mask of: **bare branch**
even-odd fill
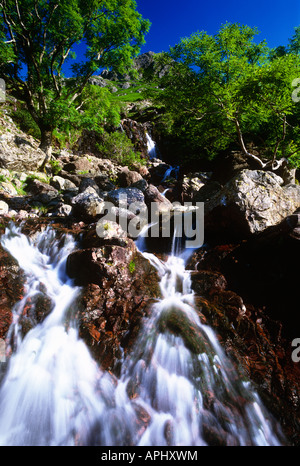
[[[278,150],[281,143],[285,140],[286,134],[286,125],[287,123],[286,116],[284,113],[283,118],[283,123],[282,134],[281,138],[277,141],[273,155],[272,162],[272,167],[274,163],[275,162]]]
[[[245,145],[243,137],[238,119],[235,119],[235,124],[238,136],[239,142],[241,146],[242,150],[245,155],[253,160],[255,160],[261,167],[262,168],[266,168],[267,164],[264,163],[260,158],[253,154],[248,151]]]

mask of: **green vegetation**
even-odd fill
[[[51,151],[53,130],[61,126],[65,132],[70,124],[81,125],[80,111],[86,103],[85,90],[91,76],[100,68],[113,68],[122,73],[132,64],[132,58],[137,55],[144,40],[144,36],[149,28],[149,23],[137,12],[135,0],[62,0],[56,1],[38,0],[3,0],[0,5],[0,72],[5,77],[8,88],[12,95],[26,104],[27,109],[40,131],[41,137],[41,148],[46,152],[45,162],[51,157]],[[84,125],[97,126],[99,115],[92,112],[91,108],[83,115]],[[75,61],[74,45],[83,42],[87,48],[84,61]],[[63,73],[64,67],[67,61],[72,71],[72,78],[66,79]],[[106,109],[102,110],[102,117],[106,118]],[[99,95],[100,90],[94,92]]]
[[[132,259],[129,264],[129,270],[132,275],[135,271],[136,266],[134,261]]]
[[[149,54],[138,65],[132,60],[137,56],[150,24],[137,12],[135,0],[62,1],[6,0],[0,5],[0,71],[7,81],[8,94],[14,109],[10,114],[22,130],[41,140],[41,147],[49,158],[52,141],[59,148],[75,149],[78,141],[88,132],[93,134],[96,150],[104,157],[130,167],[145,162],[129,138],[118,130],[122,118],[147,119],[154,124],[161,137],[173,142],[180,157],[175,163],[182,164],[194,160],[212,160],[224,152],[239,150],[259,167],[275,170],[283,165],[293,168],[300,168],[300,103],[292,97],[293,90],[298,97],[300,86],[300,25],[296,30],[288,45],[270,49],[265,41],[256,42],[258,31],[245,25],[225,23],[214,36],[201,31],[184,38],[167,52],[159,54]],[[72,47],[81,41],[88,45],[84,62],[76,61]],[[101,85],[91,84],[91,78],[102,68],[109,70],[110,78],[101,78]],[[68,61],[73,74],[71,78],[64,78],[63,67]],[[55,161],[51,160],[52,171],[56,175],[61,170]]]
[[[166,54],[164,60],[170,64],[170,72],[161,80],[165,91],[158,94],[157,101],[164,104],[165,112],[161,122],[164,132],[182,141],[183,148],[187,143],[189,147],[188,156],[212,158],[222,151],[231,148],[239,149],[261,167],[277,168],[288,159],[292,166],[300,166],[299,105],[292,100],[292,81],[300,75],[299,39],[300,28],[298,28],[288,50],[270,50],[265,42],[257,43],[254,40],[258,30],[243,25],[226,23],[215,36],[211,36],[204,32],[198,32],[182,40]],[[250,145],[258,148],[258,156],[251,151]]]
[[[145,160],[141,158],[140,154],[134,150],[134,146],[130,140],[124,133],[120,132],[115,132],[111,133],[105,133],[103,137],[103,142],[98,145],[98,149],[104,157],[113,160],[122,165],[126,165],[130,168],[137,163],[141,164],[145,164]]]

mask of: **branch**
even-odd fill
[[[281,138],[277,141],[273,155],[272,162],[272,167],[274,163],[275,162],[278,150],[281,143],[285,140],[286,134],[286,123],[287,123],[286,119],[286,115],[284,113],[283,118],[283,125],[282,134]]]
[[[239,121],[236,119],[234,120],[238,136],[240,145],[241,145],[242,150],[245,155],[253,160],[254,160],[259,164],[261,168],[266,168],[267,164],[264,163],[260,158],[253,154],[248,151],[246,147],[244,142],[242,133],[240,127]]]

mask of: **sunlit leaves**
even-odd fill
[[[186,136],[192,138],[191,145],[199,148],[197,152],[211,156],[235,143],[237,148],[240,141],[236,121],[245,138],[245,142],[253,143],[259,146],[264,158],[272,158],[276,147],[276,155],[290,157],[297,149],[297,141],[300,148],[298,115],[300,111],[292,99],[292,80],[300,76],[300,57],[295,53],[278,53],[269,49],[264,41],[259,43],[254,41],[258,30],[243,25],[227,23],[220,28],[218,33],[212,36],[202,31],[183,39],[174,47],[170,49],[169,55],[174,61],[173,68],[165,83],[166,92],[161,97],[172,123],[169,127],[169,132],[173,131],[182,138]],[[291,43],[295,50],[299,34],[298,29]],[[184,119],[184,125],[180,124]]]
[[[19,99],[25,101],[32,116],[41,129],[46,126],[48,131],[63,123],[67,115],[71,122],[84,113],[76,115],[77,107],[83,103],[78,102],[91,76],[102,68],[114,68],[118,71],[123,71],[130,66],[144,41],[144,37],[151,24],[139,14],[135,0],[3,0],[0,5],[0,71],[14,94]],[[88,127],[97,127],[97,122],[104,121],[111,109],[104,104],[107,100],[102,90],[102,95],[97,97],[94,102],[103,105],[104,117],[98,109],[99,116],[92,115],[91,108],[84,114]],[[74,46],[80,43],[86,47],[85,59],[75,61]],[[66,63],[73,72],[73,79],[66,79],[64,75]]]

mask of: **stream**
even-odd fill
[[[66,235],[63,244],[56,239],[54,231],[49,227],[32,239],[25,236],[18,227],[11,225],[1,239],[2,246],[15,258],[26,274],[25,295],[13,310],[13,319],[7,338],[8,366],[0,388],[0,446],[81,446],[88,445],[119,446],[203,446],[218,443],[223,445],[281,445],[280,428],[265,408],[251,383],[238,373],[223,351],[212,328],[201,323],[195,305],[189,272],[185,268],[187,253],[175,244],[166,262],[161,261],[153,254],[142,250],[142,242],[137,241],[137,246],[158,271],[160,277],[161,299],[153,305],[150,317],[145,319],[133,351],[123,360],[121,373],[118,378],[103,370],[93,359],[85,343],[79,337],[75,306],[81,291],[66,275],[66,258],[77,247],[72,237]],[[51,301],[51,312],[22,338],[19,321],[26,307],[40,292],[42,286]],[[171,330],[178,325],[184,326],[183,336]]]

